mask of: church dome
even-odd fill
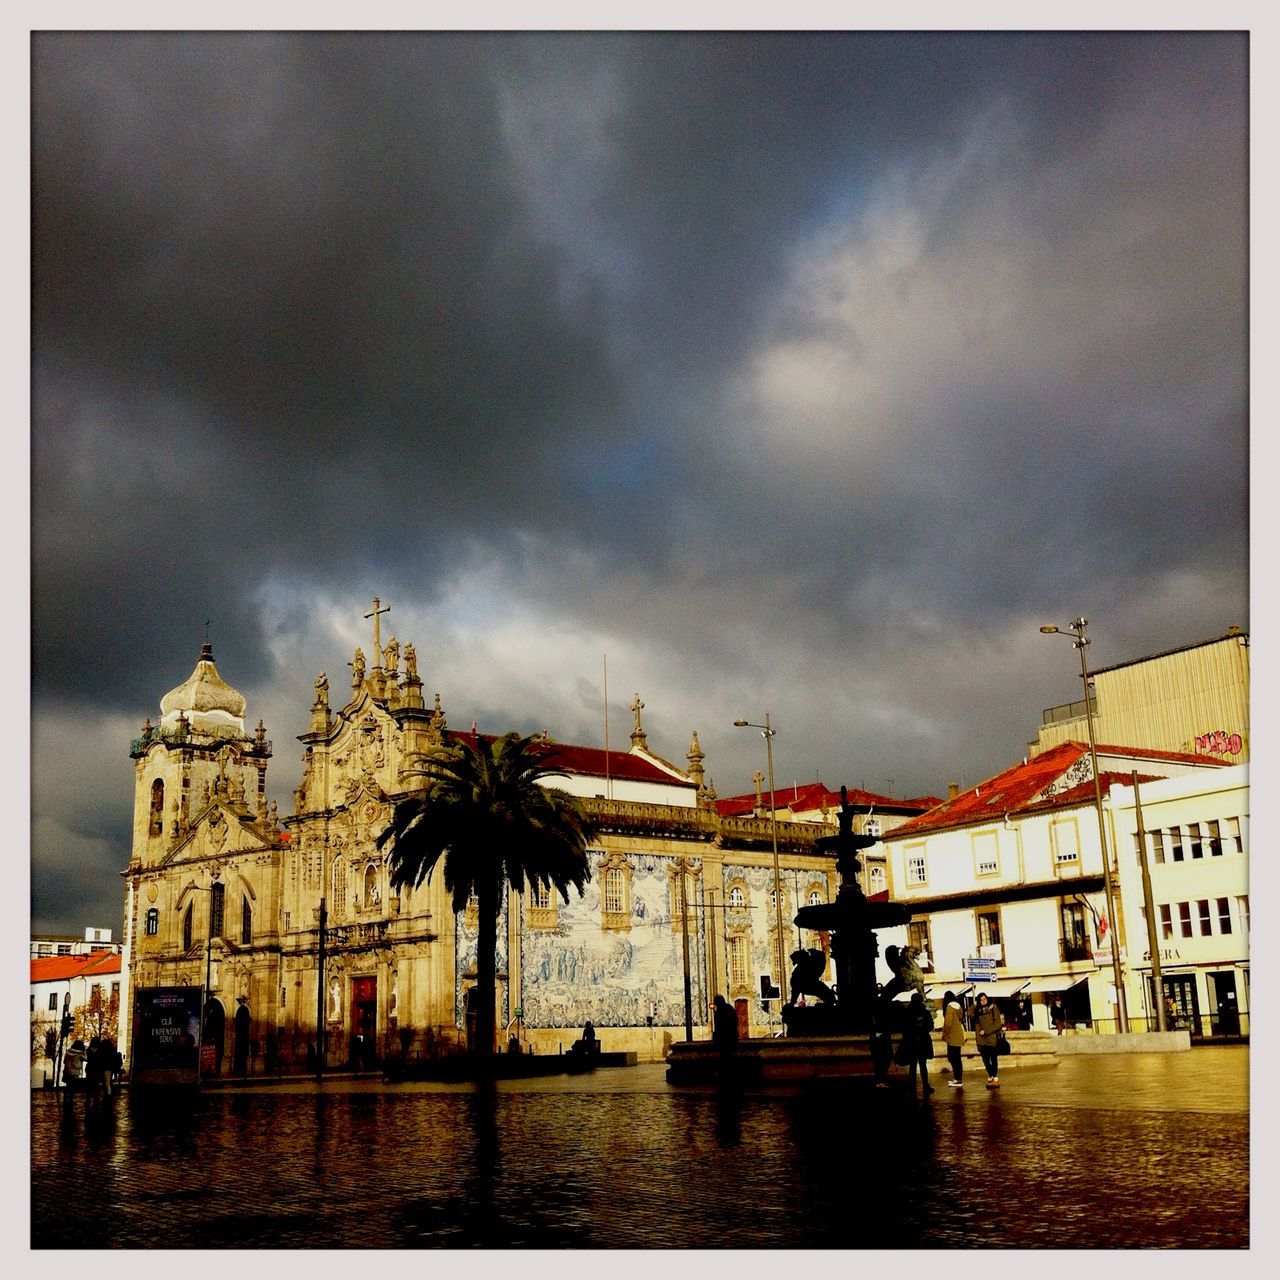
[[[218,674],[210,643],[204,643],[195,669],[188,680],[165,695],[161,702],[161,713],[168,720],[181,711],[195,724],[195,718],[220,713],[239,721],[243,719],[247,701],[239,692],[224,682]]]

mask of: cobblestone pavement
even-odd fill
[[[669,1087],[658,1065],[482,1086],[343,1081],[257,1086],[205,1093],[184,1113],[151,1114],[125,1093],[87,1115],[83,1097],[66,1109],[57,1095],[32,1094],[32,1242],[35,1247],[415,1247],[637,1248],[758,1247],[1244,1247],[1249,1241],[1248,1048],[1215,1046],[1185,1053],[1066,1058],[1057,1066],[1008,1072],[999,1091],[985,1089],[980,1072],[957,1091],[938,1074],[929,1100],[855,1081],[808,1089],[722,1094],[713,1089]]]

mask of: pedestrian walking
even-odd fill
[[[947,1047],[947,1053],[953,1077],[948,1086],[955,1088],[963,1088],[963,1073],[962,1050],[965,1041],[966,1033],[961,1014],[960,1002],[952,991],[947,991],[944,996],[943,1005],[943,1040]]]
[[[928,1095],[935,1091],[928,1081],[927,1062],[933,1056],[932,1039],[931,1035],[934,1019],[920,992],[916,991],[912,995],[907,1012],[907,1027],[903,1037],[908,1047],[909,1083],[914,1094],[917,1065],[920,1072],[923,1094]]]
[[[109,1038],[104,1037],[100,1043],[99,1054],[99,1066],[102,1091],[105,1097],[110,1097],[112,1093],[112,1083],[117,1055],[115,1043]]]
[[[869,1048],[872,1061],[876,1088],[889,1088],[888,1077],[893,1058],[893,1052],[891,1028],[892,1002],[880,992],[873,1006],[871,1034]]]
[[[1004,1018],[1000,1009],[983,991],[978,997],[973,1019],[975,1038],[979,1051],[987,1071],[987,1084],[989,1088],[999,1086],[998,1071],[999,1041],[1002,1035]]]
[[[1065,1010],[1061,998],[1056,997],[1050,1007],[1050,1018],[1054,1025],[1059,1036],[1064,1033],[1066,1022]]]

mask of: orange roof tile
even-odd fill
[[[121,972],[121,957],[116,952],[96,951],[88,955],[41,957],[31,960],[31,983],[65,981],[73,978],[117,974]]]

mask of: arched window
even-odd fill
[[[152,836],[163,835],[164,781],[158,778],[153,781],[151,791],[149,833]]]
[[[332,907],[333,915],[337,918],[342,918],[345,913],[345,907],[348,905],[345,898],[346,890],[346,863],[340,855],[334,861],[332,869],[333,898]]]
[[[242,901],[242,912],[240,941],[242,945],[250,945],[252,938],[252,907],[247,894]]]
[[[547,883],[535,883],[532,888],[531,895],[532,905],[537,908],[545,909],[551,907],[551,897],[550,888]]]
[[[816,906],[821,904],[823,900],[822,895],[820,890],[816,888],[812,888],[808,895],[808,905],[812,906]]]
[[[886,877],[884,865],[873,864],[868,867],[867,877],[869,894],[873,895],[882,892],[886,889]]]
[[[183,918],[183,950],[187,951],[191,949],[193,944],[193,904],[189,903]]]
[[[221,938],[224,928],[225,886],[219,882],[215,882],[212,887],[210,898],[210,936]]]
[[[746,903],[745,893],[741,885],[736,884],[730,887],[728,897],[728,904],[730,907],[740,909],[745,907]]]
[[[863,825],[863,834],[867,836],[879,838],[882,833],[880,820],[876,818],[867,818]]]
[[[379,900],[377,884],[377,873],[375,865],[371,863],[366,868],[364,879],[363,898],[365,907],[368,908],[377,904]]]
[[[147,936],[156,936],[158,933],[158,919],[159,913],[157,908],[153,907],[147,910],[145,922],[145,932]]]

